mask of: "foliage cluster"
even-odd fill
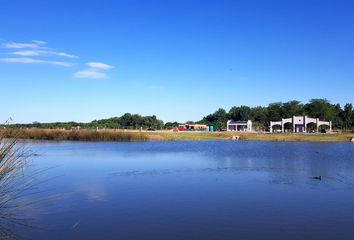
[[[354,111],[351,103],[347,103],[343,108],[338,104],[331,104],[327,99],[312,99],[307,103],[303,105],[300,101],[292,100],[294,101],[270,103],[267,107],[256,106],[258,107],[240,106],[233,106],[228,112],[221,108],[212,114],[211,113],[198,122],[201,123],[212,125],[219,129],[225,128],[227,120],[231,119],[237,121],[252,120],[255,126],[261,129],[266,129],[270,121],[275,121],[294,116],[306,115],[310,117],[317,118],[321,120],[332,121],[334,129],[343,129],[345,130],[354,129]]]
[[[92,121],[88,123],[68,122],[43,123],[35,122],[31,124],[14,124],[10,127],[17,128],[29,128],[52,129],[70,129],[74,127],[80,126],[80,128],[87,129],[97,129],[95,128],[104,129],[141,129],[139,128],[146,129],[163,129],[164,125],[163,121],[156,118],[156,116],[143,116],[136,114],[127,113],[120,117],[114,117],[106,119],[96,120]]]
[[[308,103],[304,104],[299,101],[278,102],[269,104],[267,107],[260,106],[252,107],[242,105],[231,107],[229,111],[220,108],[213,113],[206,116],[201,120],[196,123],[211,125],[215,127],[215,129],[220,130],[226,128],[226,122],[231,119],[237,121],[252,120],[255,127],[259,130],[265,130],[268,126],[270,121],[274,121],[298,115],[307,115],[307,116],[333,122],[333,128],[338,129],[349,130],[354,129],[354,109],[351,103],[345,104],[343,108],[338,104],[333,104],[325,99],[311,99]],[[10,127],[17,128],[29,128],[52,129],[70,129],[79,126],[83,129],[146,129],[152,129],[156,130],[165,129],[172,129],[179,126],[179,122],[169,122],[165,123],[154,115],[152,116],[143,116],[136,114],[127,113],[119,117],[114,117],[106,119],[95,120],[88,123],[68,122],[43,123],[35,122],[31,124],[14,124]],[[190,121],[186,123],[195,123]]]

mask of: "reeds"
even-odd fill
[[[38,129],[19,129],[7,132],[7,137],[11,137],[15,134],[17,138],[24,139],[38,140],[71,141],[122,141],[126,142],[139,141],[149,141],[148,136],[143,132],[130,132],[110,130],[102,130],[98,131],[94,130],[81,130],[77,131],[65,130]]]
[[[130,130],[126,131],[122,130],[81,130],[77,131],[65,130],[39,129],[15,129],[12,131],[6,131],[7,137],[10,138],[14,136],[21,139],[42,140],[67,141],[111,141],[126,142],[149,141],[168,141],[219,140],[227,140],[232,139],[233,136],[239,136],[240,140],[274,141],[297,141],[320,142],[346,142],[354,138],[354,133],[317,134],[296,134],[290,133],[278,134],[262,133],[258,132],[254,133],[240,132],[183,132],[161,131],[136,131]]]
[[[26,217],[25,210],[35,202],[28,197],[35,185],[35,181],[33,177],[36,173],[30,174],[26,174],[26,168],[29,162],[31,155],[30,151],[26,149],[24,145],[19,143],[15,133],[11,133],[7,131],[2,131],[0,134],[0,239],[15,239],[11,226],[15,225],[30,226],[29,218]],[[13,138],[5,138],[9,135],[13,135]]]

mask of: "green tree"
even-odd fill
[[[268,105],[267,112],[267,121],[276,121],[282,119],[284,117],[283,108],[283,104],[280,102],[275,102],[277,103],[272,103]]]
[[[177,122],[167,122],[164,126],[165,129],[172,129],[179,126],[179,123]]]
[[[243,106],[237,107],[233,107],[229,110],[229,114],[228,114],[232,120],[238,121],[242,121],[251,120],[252,118],[252,111],[250,107],[241,105]]]
[[[253,118],[250,120],[254,121],[253,125],[260,128],[264,129],[268,124],[267,119],[268,109],[265,107],[258,106],[251,109],[252,110],[252,114]]]
[[[344,129],[343,128],[344,124],[342,119],[341,116],[340,116],[343,111],[340,105],[341,104],[335,104],[337,105],[332,105],[329,118],[328,119],[332,120],[332,124],[334,128]]]
[[[217,129],[221,129],[226,127],[226,124],[228,119],[228,115],[224,109],[220,108],[217,111],[212,114],[210,114],[205,117],[200,121],[198,122],[201,123],[211,125],[215,127]]]
[[[305,113],[309,116],[316,118],[320,118],[322,120],[326,119],[331,120],[333,120],[333,113],[332,115],[333,109],[331,108],[333,108],[330,103],[327,99],[311,99],[309,103],[307,103],[304,107]]]
[[[294,101],[289,101],[285,103],[282,105],[284,117],[291,118],[289,117],[296,116],[300,116],[304,114],[304,108],[303,103],[302,105],[300,101],[292,100]]]
[[[351,128],[353,123],[353,107],[351,103],[347,103],[344,107],[343,111],[340,114],[341,120],[342,118],[344,128],[347,129]]]

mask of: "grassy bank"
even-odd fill
[[[247,133],[225,132],[182,132],[160,131],[153,131],[149,132],[145,131],[136,131],[102,130],[97,131],[93,130],[82,130],[78,131],[60,130],[34,129],[29,129],[27,130],[21,129],[19,130],[6,131],[7,137],[16,137],[21,139],[44,140],[49,140],[62,141],[66,140],[71,141],[120,141],[124,142],[143,141],[172,141],[195,140],[228,140],[235,136],[238,136],[240,140],[276,141],[297,141],[320,142],[347,142],[354,138],[354,133],[330,134],[280,134],[258,133]]]
[[[44,140],[67,141],[122,141],[126,142],[135,141],[150,141],[147,135],[141,132],[130,132],[107,130],[96,131],[92,130],[83,130],[77,131],[63,130],[41,129],[27,129],[29,130],[21,129],[15,129],[10,131],[6,131],[7,137],[15,137],[19,139]]]

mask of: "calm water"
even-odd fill
[[[44,194],[58,194],[50,203],[29,214],[40,229],[19,228],[21,234],[32,239],[286,239],[354,239],[354,143],[293,143],[226,141],[207,141],[203,142],[102,143],[63,142],[32,143],[32,148],[40,155],[34,159],[33,168],[46,169],[40,178],[49,180],[37,187],[39,191],[45,190]],[[312,178],[319,175],[323,177],[321,181]]]

